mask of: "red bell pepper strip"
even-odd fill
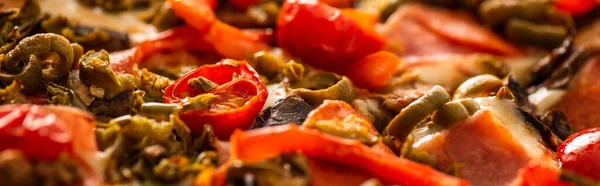
[[[194,110],[180,113],[180,117],[188,126],[194,134],[201,134],[203,130],[203,125],[208,123],[212,126],[217,136],[221,139],[226,140],[233,131],[238,128],[245,129],[251,127],[254,122],[256,116],[265,103],[268,96],[268,92],[264,84],[254,69],[245,62],[228,60],[238,65],[225,64],[225,60],[213,65],[204,65],[186,74],[178,79],[171,85],[166,88],[163,98],[164,103],[180,103],[187,97],[193,97],[203,93],[210,93],[219,97],[210,102],[211,107],[207,109]],[[195,89],[188,86],[188,80],[201,76],[217,84],[217,87],[206,92],[197,92]],[[243,105],[231,106],[224,109],[223,105],[227,105],[233,99],[239,99],[243,99]]]
[[[176,15],[184,20],[187,24],[192,26],[200,31],[204,32],[208,32],[213,23],[217,22],[217,19],[213,9],[216,5],[216,1],[212,0],[169,0],[168,2],[170,3],[173,10]]]
[[[21,151],[29,160],[36,161],[52,161],[57,159],[62,154],[66,154],[71,157],[84,168],[84,185],[101,185],[101,179],[97,169],[91,164],[96,163],[94,159],[97,152],[97,148],[94,133],[95,122],[92,116],[75,108],[62,106],[42,106],[27,104],[23,105],[15,104],[0,106],[0,151],[11,149],[15,149]]]
[[[467,181],[441,173],[430,167],[385,153],[377,151],[355,140],[344,139],[322,133],[315,129],[301,128],[292,124],[279,126],[262,128],[243,132],[237,130],[231,137],[231,159],[238,159],[248,163],[258,162],[265,159],[272,158],[284,153],[300,152],[310,158],[316,158],[338,163],[362,169],[372,174],[385,183],[391,184],[412,185],[468,185]]]
[[[544,163],[544,161],[536,161],[534,160],[519,170],[518,177],[509,186],[576,186],[573,184],[560,181],[559,177],[560,173],[558,169],[555,168],[555,166]]]
[[[366,56],[350,65],[339,73],[345,75],[352,80],[353,84],[356,86],[369,89],[376,89],[385,87],[389,81],[396,72],[397,69],[400,64],[400,59],[394,54],[390,52],[385,51],[381,51]]]
[[[554,6],[558,9],[566,12],[569,13],[574,16],[583,15],[589,12],[593,9],[599,4],[596,0],[555,0],[554,2]]]
[[[224,23],[219,21],[214,23],[209,32],[206,39],[212,44],[217,52],[222,56],[228,58],[239,60],[244,60],[248,58],[246,57],[262,50],[268,49],[269,45],[264,42],[261,37],[261,34],[257,32],[245,32],[237,28]]]
[[[214,53],[215,49],[200,33],[197,29],[187,25],[185,26],[177,27],[160,33],[157,37],[151,40],[140,43],[135,48],[117,52],[110,53],[111,67],[115,72],[122,73],[132,73],[135,66],[140,64],[143,60],[152,55],[159,52],[183,49],[190,51],[203,52],[210,52]]]
[[[334,70],[358,60],[367,55],[378,51],[383,48],[385,41],[371,29],[366,29],[354,20],[342,14],[340,10],[314,0],[286,0],[280,11],[277,21],[277,41],[280,47],[303,60],[303,62],[318,68],[329,70]]]

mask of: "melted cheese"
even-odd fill
[[[539,112],[543,112],[547,110],[559,102],[566,93],[566,90],[554,89],[549,90],[545,88],[541,88],[529,96],[528,95],[528,100],[533,104],[534,104]]]

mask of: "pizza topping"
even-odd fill
[[[594,184],[588,165],[595,160],[572,149],[578,140],[591,132],[585,129],[595,126],[594,108],[596,57],[599,50],[594,16],[596,3],[581,3],[576,7],[560,1],[538,0],[413,1],[347,0],[263,0],[137,0],[124,2],[63,0],[46,1],[27,0],[0,4],[0,104],[0,137],[9,142],[0,144],[0,178],[15,185],[243,185],[469,185],[551,185]],[[20,105],[16,103],[65,105],[56,106]],[[588,156],[594,148],[582,148]],[[577,129],[583,132],[567,139]]]
[[[213,94],[213,99],[205,103],[210,104],[209,108],[201,108],[189,110],[185,110],[179,114],[181,118],[191,129],[196,134],[202,131],[202,126],[206,124],[212,125],[217,136],[226,139],[231,132],[237,128],[247,128],[251,127],[256,116],[263,106],[267,98],[268,94],[265,86],[254,70],[247,63],[234,61],[237,66],[226,65],[228,60],[223,61],[214,65],[206,65],[188,73],[177,80],[165,90],[163,101],[166,103],[180,103],[189,97],[193,97],[207,93]],[[207,79],[215,83],[219,86],[208,91],[198,92],[195,88],[190,88],[188,83],[190,79],[199,77]],[[229,120],[223,118],[230,118]]]
[[[600,152],[600,128],[590,128],[576,133],[570,136],[565,141],[558,149],[558,157],[561,163],[562,168],[573,171],[582,175],[595,179],[600,179],[597,168],[600,167],[600,161],[596,158]]]

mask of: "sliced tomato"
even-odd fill
[[[344,139],[322,133],[315,129],[301,128],[293,124],[285,125],[257,129],[244,132],[240,131],[236,131],[231,137],[231,155],[230,159],[236,159],[251,163],[275,157],[281,154],[286,153],[299,152],[310,158],[317,158],[361,169],[369,173],[388,184],[415,185],[467,185],[469,183],[459,178],[453,177],[437,171],[431,167],[400,158],[394,155],[375,150],[355,140]]]
[[[230,134],[237,128],[246,129],[252,126],[256,116],[265,103],[268,96],[268,93],[264,84],[256,72],[246,62],[240,61],[232,61],[236,65],[227,64],[223,61],[213,65],[204,65],[190,72],[176,80],[173,84],[166,88],[163,100],[166,103],[180,103],[184,98],[197,96],[202,93],[210,93],[219,97],[210,102],[211,107],[207,109],[194,110],[180,113],[180,117],[190,128],[194,134],[202,134],[204,124],[210,124],[213,128],[216,134],[220,139],[227,140]],[[219,86],[206,92],[197,92],[195,89],[188,86],[188,80],[199,77],[203,77],[219,85]],[[230,106],[232,102],[236,102],[235,106]],[[243,102],[239,105],[240,100]]]
[[[568,137],[558,148],[558,157],[561,163],[562,168],[564,169],[573,171],[581,175],[600,180],[600,159],[597,157],[600,157],[600,127],[596,127],[580,131]]]
[[[597,6],[598,2],[595,0],[555,0],[554,2],[554,6],[558,9],[569,13],[576,16],[585,14],[589,12]]]
[[[342,14],[340,10],[314,0],[287,0],[281,8],[277,21],[277,41],[280,47],[303,60],[303,62],[318,68],[329,70],[337,69],[358,60],[367,55],[378,51],[383,48],[385,41],[371,29],[366,29],[354,20]]]

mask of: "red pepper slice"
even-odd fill
[[[596,0],[554,0],[554,5],[557,9],[570,13],[570,14],[575,16],[579,15],[583,15],[587,13],[596,7],[598,3]]]
[[[142,42],[132,49],[110,53],[111,67],[114,71],[120,73],[133,73],[134,66],[140,64],[143,60],[152,55],[159,52],[183,49],[190,51],[203,52],[215,52],[213,45],[206,40],[197,29],[187,25],[185,26],[177,27],[160,33],[157,37],[151,40]]]
[[[291,54],[300,58],[306,63],[316,67],[328,70],[334,70],[358,60],[367,55],[378,51],[382,49],[385,42],[379,35],[375,33],[373,28],[367,29],[354,20],[342,14],[340,10],[314,0],[287,0],[282,7],[277,20],[277,39],[279,46],[291,53]]]
[[[203,93],[210,93],[219,97],[210,102],[212,108],[200,110],[196,110],[180,113],[180,118],[189,126],[193,133],[200,134],[203,130],[203,125],[208,123],[212,126],[217,136],[221,139],[228,139],[229,135],[237,128],[246,129],[252,126],[256,116],[265,103],[268,96],[268,92],[264,84],[254,69],[245,62],[229,60],[229,63],[235,63],[236,65],[227,64],[225,60],[213,65],[204,65],[190,72],[176,80],[173,84],[166,88],[163,100],[166,103],[179,103],[187,97],[192,97],[201,94],[188,86],[188,80],[194,78],[203,77],[219,85],[218,87]],[[239,99],[240,97],[244,102],[242,106],[223,107],[232,99]]]
[[[170,3],[173,10],[176,15],[184,20],[187,24],[192,26],[200,31],[207,32],[210,28],[217,20],[216,16],[213,10],[214,7],[216,7],[216,1],[206,0],[169,0],[168,2]]]
[[[394,54],[390,52],[385,51],[381,51],[366,56],[350,65],[340,73],[346,76],[352,80],[353,84],[359,87],[370,89],[376,89],[385,87],[396,71],[401,62],[399,58]]]
[[[300,152],[310,158],[316,158],[338,163],[362,169],[372,174],[384,182],[390,184],[413,185],[468,185],[467,181],[447,175],[427,166],[380,151],[376,151],[369,147],[355,140],[344,139],[322,133],[315,129],[301,128],[292,124],[279,126],[262,128],[243,132],[237,130],[231,137],[231,159],[238,159],[248,163],[257,162],[265,159],[272,158],[284,153]]]
[[[224,23],[219,21],[215,22],[209,32],[206,39],[213,45],[215,49],[220,55],[224,57],[238,60],[242,60],[247,59],[247,56],[255,53],[269,48],[269,45],[264,42],[261,37],[261,33],[255,32],[245,32],[237,28]]]
[[[519,170],[518,177],[509,186],[574,186],[574,184],[564,182],[560,181],[559,176],[560,173],[558,169],[555,168],[555,166],[544,163],[544,161],[532,161],[524,167]]]

